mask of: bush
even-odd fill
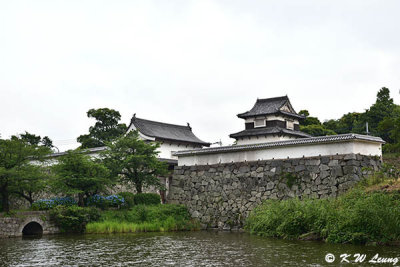
[[[399,226],[400,210],[400,198],[398,194],[387,194],[379,192],[365,192],[361,189],[354,189],[345,195],[341,196],[336,199],[307,199],[302,201],[298,199],[292,199],[280,201],[276,200],[270,200],[253,210],[246,222],[245,228],[255,234],[274,237],[289,238],[297,238],[301,235],[309,233],[315,233],[329,242],[336,243],[347,243],[362,244],[369,241],[385,243],[389,241],[396,241],[400,240],[400,230]]]
[[[134,201],[135,205],[157,205],[161,203],[160,195],[153,193],[139,193],[135,195],[134,196]]]
[[[388,144],[384,144],[382,148],[384,153],[400,153],[400,143],[396,143],[394,144],[386,143]]]
[[[110,207],[119,207],[125,203],[125,201],[123,197],[118,195],[103,196],[99,195],[92,195],[94,196],[88,198],[87,201],[87,206],[92,206],[97,207],[103,209]]]
[[[84,208],[76,206],[57,206],[51,210],[50,215],[51,217],[62,232],[76,232],[81,233],[85,231],[86,225],[89,222],[98,220],[100,217],[100,213],[98,209],[94,208]]]
[[[34,202],[31,207],[32,210],[48,210],[60,205],[66,206],[70,206],[77,205],[77,204],[76,200],[70,197],[55,197],[57,198],[45,199],[41,199]]]
[[[135,204],[134,198],[135,194],[130,192],[122,192],[117,194],[122,197],[125,201],[124,207],[129,208],[133,207]]]

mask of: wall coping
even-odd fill
[[[360,156],[361,157],[365,157],[374,159],[378,160],[382,162],[382,160],[379,156],[373,155],[363,155],[359,153],[350,153],[346,154],[322,155],[314,156],[292,157],[282,158],[262,159],[247,161],[236,162],[214,163],[201,165],[197,164],[193,165],[185,165],[175,166],[173,170],[183,170],[196,168],[200,167],[213,168],[217,168],[223,166],[259,166],[272,163],[273,162],[284,162],[282,163],[304,160],[304,161],[315,160],[320,160],[324,158],[327,158],[331,160],[361,160]]]
[[[376,143],[384,144],[386,142],[379,137],[364,135],[349,133],[351,134],[343,134],[339,135],[325,136],[305,138],[301,138],[292,140],[278,141],[264,143],[244,145],[235,145],[219,147],[180,151],[173,153],[174,156],[182,157],[194,155],[205,154],[210,154],[225,153],[241,151],[257,150],[276,147],[282,147],[303,145],[314,144],[320,144],[333,143],[347,141],[360,141]]]

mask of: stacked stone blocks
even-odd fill
[[[186,205],[193,217],[199,219],[204,228],[221,228],[228,229],[242,227],[245,219],[252,209],[267,199],[284,199],[296,197],[301,198],[321,198],[334,197],[346,191],[358,182],[380,168],[381,164],[381,158],[354,154],[339,155],[289,159],[284,159],[211,165],[193,166],[179,166],[175,168],[168,199],[168,203],[177,203]]]

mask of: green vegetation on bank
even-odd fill
[[[135,194],[128,192],[123,192],[119,194],[107,196],[96,195],[88,199],[85,207],[78,206],[76,201],[70,197],[56,198],[38,201],[32,207],[33,210],[49,210],[51,218],[63,233],[115,233],[167,231],[198,230],[200,226],[198,221],[192,219],[186,207],[182,205],[166,204],[161,204],[160,195],[152,193],[145,193]]]
[[[159,204],[157,205],[151,205],[147,206],[143,205],[134,206],[132,209],[126,210],[110,210],[102,212],[98,221],[88,223],[86,226],[86,233],[121,233],[136,232],[167,231],[197,230],[200,228],[198,222],[190,218],[190,215],[187,209],[182,205],[167,204],[163,205]]]
[[[335,199],[290,199],[281,201],[277,200],[268,200],[251,212],[245,227],[250,233],[263,236],[294,239],[309,239],[319,239],[334,243],[344,243],[363,244],[371,242],[375,242],[383,244],[400,242],[400,194],[398,188],[400,184],[397,180],[378,173],[361,183],[355,188],[343,195]],[[387,190],[393,187],[397,190]]]
[[[90,207],[85,208],[77,206],[57,206],[50,210],[50,215],[52,219],[62,232],[68,233],[72,232],[77,233],[83,233],[85,230],[86,224],[92,221],[97,221],[100,217],[100,210],[96,208]]]

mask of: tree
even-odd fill
[[[53,170],[56,176],[53,183],[53,188],[55,192],[62,193],[69,195],[78,195],[78,205],[83,207],[87,198],[101,192],[106,190],[109,186],[113,184],[113,178],[108,170],[101,162],[93,160],[89,156],[78,150],[73,151],[68,151],[66,155],[60,157],[57,164],[52,167]]]
[[[300,130],[313,136],[322,136],[331,135],[335,135],[337,134],[333,131],[325,128],[323,125],[312,124],[310,125],[304,126],[300,125]]]
[[[361,133],[365,133],[365,125],[368,121],[369,131],[372,135],[381,136],[385,141],[389,141],[386,127],[383,132],[378,129],[379,123],[383,121],[385,118],[389,118],[392,116],[396,106],[393,101],[393,100],[390,96],[390,91],[387,87],[382,87],[378,92],[376,101],[371,107],[361,114],[358,120],[357,125],[355,125],[355,131]]]
[[[49,148],[53,148],[54,147],[51,139],[47,136],[43,137],[33,134],[29,133],[30,132],[25,131],[25,133],[18,136],[12,136],[12,139],[19,139],[23,141],[29,145],[31,145],[40,146],[38,145],[44,146]]]
[[[119,176],[123,182],[130,183],[135,186],[137,193],[142,193],[144,186],[155,185],[153,186],[162,187],[158,177],[167,174],[167,165],[157,159],[159,143],[147,143],[139,138],[139,135],[137,131],[132,131],[125,136],[121,137],[114,142],[108,144],[109,149],[103,152],[103,161],[113,174]]]
[[[337,133],[337,134],[354,133],[362,133],[363,129],[361,129],[361,132],[356,130],[355,127],[358,122],[361,113],[353,112],[352,113],[348,113],[343,115],[340,119],[336,120],[329,120],[323,123],[324,127]]]
[[[0,139],[0,193],[2,197],[2,202],[3,210],[7,212],[9,211],[9,199],[10,193],[16,192],[16,188],[26,191],[26,188],[23,183],[19,183],[22,179],[35,177],[36,181],[41,178],[30,171],[34,171],[30,166],[32,161],[41,161],[46,154],[50,153],[50,149],[42,146],[32,145],[17,136],[14,136],[10,139],[6,140]],[[19,185],[22,188],[18,188]]]
[[[40,165],[24,164],[18,171],[16,176],[10,188],[10,192],[28,201],[32,205],[35,200],[34,198],[35,194],[44,190],[47,186],[49,182],[50,175],[48,169]]]
[[[320,120],[316,117],[310,117],[309,114],[308,110],[302,110],[298,113],[301,115],[303,115],[307,117],[303,120],[300,120],[300,125],[305,125],[303,126],[312,125],[321,125],[321,124]]]
[[[335,132],[331,130],[326,128],[325,126],[321,124],[320,120],[316,117],[310,117],[309,114],[308,110],[302,110],[298,113],[307,117],[302,121],[300,121],[300,130],[313,136],[318,136],[333,135],[337,134]]]
[[[389,152],[389,153],[393,152],[396,153],[400,152],[400,106],[397,105],[394,110],[393,114],[391,117],[387,117],[382,121],[378,124],[378,131],[385,134],[384,135],[385,139],[388,143],[383,146],[384,152]]]
[[[90,109],[87,113],[88,118],[95,118],[96,120],[95,125],[89,128],[89,134],[84,135],[80,135],[77,139],[78,142],[82,144],[80,148],[91,148],[105,146],[106,143],[114,140],[122,135],[126,133],[127,127],[125,124],[119,124],[121,117],[120,113],[116,110],[105,108],[98,109]]]

